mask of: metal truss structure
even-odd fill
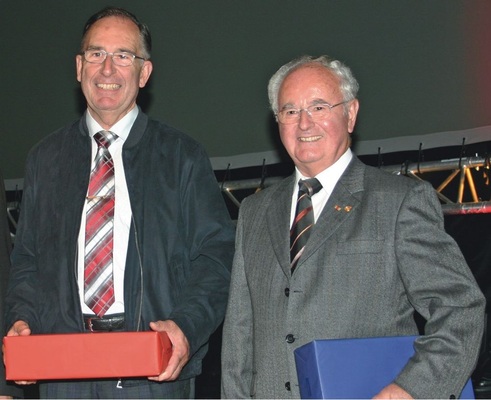
[[[491,213],[491,203],[490,199],[491,189],[491,164],[489,158],[476,156],[464,158],[412,163],[405,163],[401,165],[381,166],[380,168],[394,174],[407,176],[413,179],[429,181],[435,189],[437,195],[441,202],[444,215]],[[240,207],[241,200],[251,194],[282,180],[284,176],[268,176],[262,178],[225,181],[219,184],[224,197],[230,200],[237,211]],[[19,213],[18,202],[7,203],[7,210],[11,231],[15,232]],[[16,233],[12,233],[13,238]]]
[[[442,208],[445,215],[462,214],[491,213],[491,202],[489,198],[489,183],[491,174],[489,158],[476,156],[464,158],[414,163],[406,163],[395,166],[381,166],[380,168],[394,174],[403,175],[416,179],[429,181],[435,189],[436,193],[442,204]],[[255,192],[280,181],[284,177],[267,177],[263,178],[229,181],[225,181],[220,184],[222,192],[236,207],[240,207],[241,199]]]

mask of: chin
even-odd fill
[[[297,152],[296,155],[295,159],[299,162],[305,164],[309,164],[314,162],[318,162],[322,160],[322,155],[316,152],[308,151],[300,151],[302,152]]]

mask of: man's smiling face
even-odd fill
[[[144,87],[150,76],[152,69],[152,62],[135,59],[131,66],[118,66],[113,63],[110,54],[102,64],[96,64],[85,62],[83,55],[77,55],[76,59],[77,73],[77,79],[81,84],[91,115],[107,130],[123,117],[135,106],[139,88]],[[138,27],[131,20],[115,16],[104,18],[94,23],[87,33],[84,42],[84,50],[91,49],[99,49],[110,53],[125,51],[140,56],[142,52],[142,45]]]
[[[298,122],[294,124],[285,124],[279,123],[280,136],[284,146],[297,167],[304,176],[313,177],[335,163],[347,149],[350,143],[350,135],[354,128],[359,102],[355,99],[345,104],[331,109],[328,117],[320,121],[313,121],[306,111],[302,111]],[[290,73],[284,80],[280,88],[278,96],[278,110],[280,111],[291,108],[296,109],[304,109],[310,106],[321,103],[336,104],[344,101],[339,85],[339,79],[332,72],[318,64],[313,63],[302,66]]]

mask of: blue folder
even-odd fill
[[[301,397],[303,399],[364,399],[371,398],[396,378],[414,352],[413,342],[418,336],[402,336],[398,337],[386,337],[351,339],[316,340],[294,350]],[[461,394],[461,399],[471,399],[475,398],[470,378]]]

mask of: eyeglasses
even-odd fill
[[[301,109],[291,108],[280,110],[276,115],[280,123],[285,124],[295,124],[300,120],[301,112],[304,111],[308,114],[313,121],[320,121],[326,119],[329,115],[332,109],[350,101],[343,101],[332,105],[325,103],[321,103],[312,105],[306,108]]]
[[[145,58],[137,56],[135,54],[128,52],[116,52],[110,53],[100,49],[94,49],[81,52],[80,55],[83,55],[85,60],[90,63],[99,64],[103,64],[109,54],[111,58],[113,63],[118,66],[128,66],[132,65],[135,58],[141,60],[145,60]]]

